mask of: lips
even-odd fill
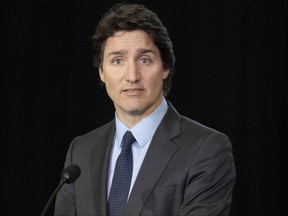
[[[127,92],[134,92],[143,91],[143,89],[139,88],[133,88],[129,89],[125,89],[122,91]]]
[[[142,94],[142,92],[145,90],[141,88],[126,88],[128,89],[124,89],[122,92],[126,94],[124,95],[131,96],[136,96]]]

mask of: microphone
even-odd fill
[[[72,164],[70,165],[64,169],[61,175],[61,181],[60,183],[51,196],[48,201],[44,209],[41,214],[41,216],[45,216],[47,213],[50,207],[58,192],[66,182],[68,184],[75,182],[77,180],[81,173],[81,170],[79,166],[75,164]]]
[[[81,174],[81,170],[79,166],[75,164],[73,164],[69,165],[67,168],[66,167],[63,171],[61,175],[62,181],[64,181],[64,183],[68,183],[69,184],[75,182],[80,175]]]

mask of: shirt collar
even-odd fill
[[[130,130],[135,138],[138,144],[141,148],[151,140],[155,132],[166,112],[168,108],[167,102],[165,98],[163,96],[163,99],[160,105],[148,116],[142,120],[137,124],[133,127],[129,129],[126,125],[122,123],[115,113],[116,133],[116,144],[119,148],[120,147],[122,139],[122,138],[127,130]]]

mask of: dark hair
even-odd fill
[[[143,5],[135,4],[118,3],[108,10],[102,17],[97,27],[95,32],[92,37],[93,57],[94,64],[97,68],[101,68],[102,64],[104,48],[106,40],[110,37],[113,36],[116,31],[125,31],[142,30],[146,32],[150,37],[159,50],[163,64],[163,68],[171,70],[168,76],[163,83],[163,92],[164,96],[167,96],[171,88],[172,76],[174,73],[174,69],[175,59],[173,51],[173,46],[167,30],[163,25],[161,21],[157,15],[153,12],[148,9]]]

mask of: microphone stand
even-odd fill
[[[56,196],[56,195],[61,188],[66,182],[67,181],[63,180],[61,182],[50,197],[46,205],[41,214],[41,216],[43,216],[47,215],[49,209]]]

